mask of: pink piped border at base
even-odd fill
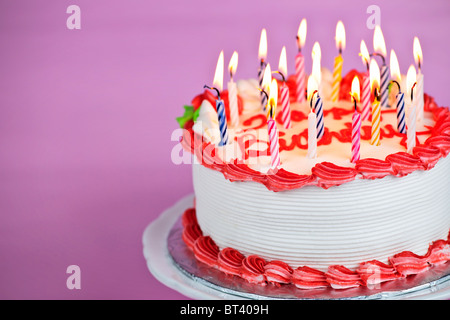
[[[344,289],[362,286],[372,288],[381,283],[394,280],[427,271],[434,266],[450,262],[450,231],[447,240],[437,240],[430,245],[426,254],[421,256],[409,251],[404,251],[388,258],[389,262],[386,264],[376,260],[361,262],[357,270],[352,270],[340,265],[332,265],[324,272],[305,266],[294,269],[282,261],[267,261],[256,255],[245,256],[238,251],[232,248],[219,249],[210,236],[204,236],[197,222],[195,208],[190,208],[183,213],[182,218],[183,231],[182,236],[184,242],[193,252],[196,259],[227,274],[238,276],[251,283],[262,285],[272,284],[278,286],[289,284],[293,284],[299,289],[313,289],[330,287],[334,289]]]

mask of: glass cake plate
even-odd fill
[[[293,285],[276,286],[269,283],[267,286],[253,285],[238,277],[228,275],[216,269],[211,268],[196,260],[192,252],[184,243],[181,237],[182,230],[181,216],[186,209],[192,207],[194,195],[192,194],[183,198],[162,213],[158,218],[148,225],[143,234],[143,251],[149,271],[161,282],[165,285],[192,299],[229,299],[233,300],[242,299],[260,300],[267,299],[282,299],[286,300],[297,299],[358,299],[362,300],[385,299],[393,300],[398,299],[416,299],[427,300],[450,299],[450,263],[436,266],[425,272],[397,280],[384,283],[373,289],[362,287],[339,290],[329,288],[304,290],[298,289]]]

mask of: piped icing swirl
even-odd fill
[[[217,268],[224,273],[242,278],[251,283],[265,286],[270,283],[276,286],[291,284],[300,289],[317,289],[330,287],[334,289],[344,289],[365,286],[370,289],[381,283],[395,280],[427,271],[434,266],[450,262],[450,231],[447,240],[441,239],[433,242],[425,255],[418,255],[409,251],[404,251],[389,257],[387,264],[377,260],[363,261],[354,271],[342,265],[330,265],[326,273],[308,266],[302,266],[294,269],[284,262],[279,260],[268,261],[254,254],[246,256],[234,249],[229,247],[220,250],[210,236],[198,236],[192,246],[192,239],[182,237],[186,244],[194,253],[195,258],[210,267]],[[197,228],[201,231],[196,219],[192,218],[195,208],[189,208],[182,214],[182,221],[190,221],[184,227],[184,231],[188,229]]]

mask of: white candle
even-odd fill
[[[407,91],[409,103],[408,113],[407,132],[407,149],[408,153],[412,153],[413,149],[416,145],[416,116],[417,118],[416,111],[417,99],[415,99],[416,75],[416,71],[413,65],[411,65],[407,73]]]
[[[416,93],[417,101],[417,121],[423,121],[424,113],[424,77],[421,69],[423,61],[422,49],[418,38],[416,36],[414,39],[413,48],[414,58],[418,69],[417,76],[417,95]]]
[[[236,127],[238,126],[239,122],[238,102],[237,97],[237,84],[233,81],[233,77],[236,71],[238,62],[238,55],[235,50],[230,60],[229,66],[230,76],[230,80],[228,83],[228,96],[229,100],[230,120],[231,126]]]
[[[317,157],[317,139],[316,120],[316,116],[314,112],[312,107],[311,110],[308,116],[308,150],[307,157],[313,159]]]

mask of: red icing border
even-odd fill
[[[226,179],[233,181],[252,181],[264,184],[268,189],[276,192],[300,188],[309,185],[319,186],[325,189],[355,180],[358,176],[364,179],[376,179],[391,175],[399,177],[407,175],[417,170],[429,170],[435,166],[439,159],[447,156],[450,152],[450,112],[448,108],[438,106],[432,98],[425,93],[424,110],[432,113],[433,117],[436,122],[434,128],[430,128],[430,137],[422,144],[417,143],[412,153],[400,152],[389,155],[384,160],[368,158],[357,160],[355,168],[338,166],[328,162],[319,163],[314,166],[310,175],[300,175],[281,169],[264,174],[252,169],[241,161],[235,159],[233,163],[225,163],[216,156],[217,150],[215,145],[204,141],[203,137],[193,132],[191,123],[186,126],[181,142],[184,149],[196,155],[202,165],[211,169],[222,172]],[[284,133],[280,131],[280,151],[291,150],[295,147],[307,148],[301,141],[307,141],[307,134],[306,130],[294,136],[289,146],[284,138]],[[319,145],[330,144],[333,137],[342,142],[350,142],[351,128],[344,129],[339,132],[330,132],[326,127],[324,137],[320,140]],[[400,134],[388,124],[382,131],[382,136],[389,137],[396,135],[403,137],[401,144],[406,145],[406,134]],[[247,120],[245,125],[251,125],[255,120],[262,123],[253,126],[253,130],[266,126],[265,115],[259,114]],[[335,107],[324,112],[331,113],[335,119],[339,119],[350,111]],[[305,116],[301,111],[292,110],[292,121],[301,121]],[[370,126],[362,126],[361,139],[370,139]],[[244,160],[248,159],[249,154],[244,154]],[[246,145],[256,142],[250,139]],[[395,110],[384,110],[383,112],[395,112]]]
[[[195,209],[191,208],[185,211],[182,217],[183,227],[184,227],[182,237],[187,246],[193,251],[195,258],[211,267],[216,268],[227,274],[240,277],[251,283],[262,285],[272,284],[278,286],[285,284],[292,284],[301,289],[313,289],[330,287],[334,289],[344,289],[362,286],[366,286],[370,289],[383,282],[391,281],[426,271],[435,265],[439,265],[450,261],[450,231],[447,240],[437,240],[430,245],[426,254],[422,256],[417,255],[409,251],[405,251],[388,258],[388,264],[375,260],[362,262],[356,270],[352,270],[340,265],[332,265],[324,272],[305,266],[294,269],[284,262],[280,261],[266,261],[255,254],[246,257],[238,251],[232,248],[225,248],[220,250],[211,237],[203,235],[195,217]],[[190,230],[200,230],[194,233]]]

